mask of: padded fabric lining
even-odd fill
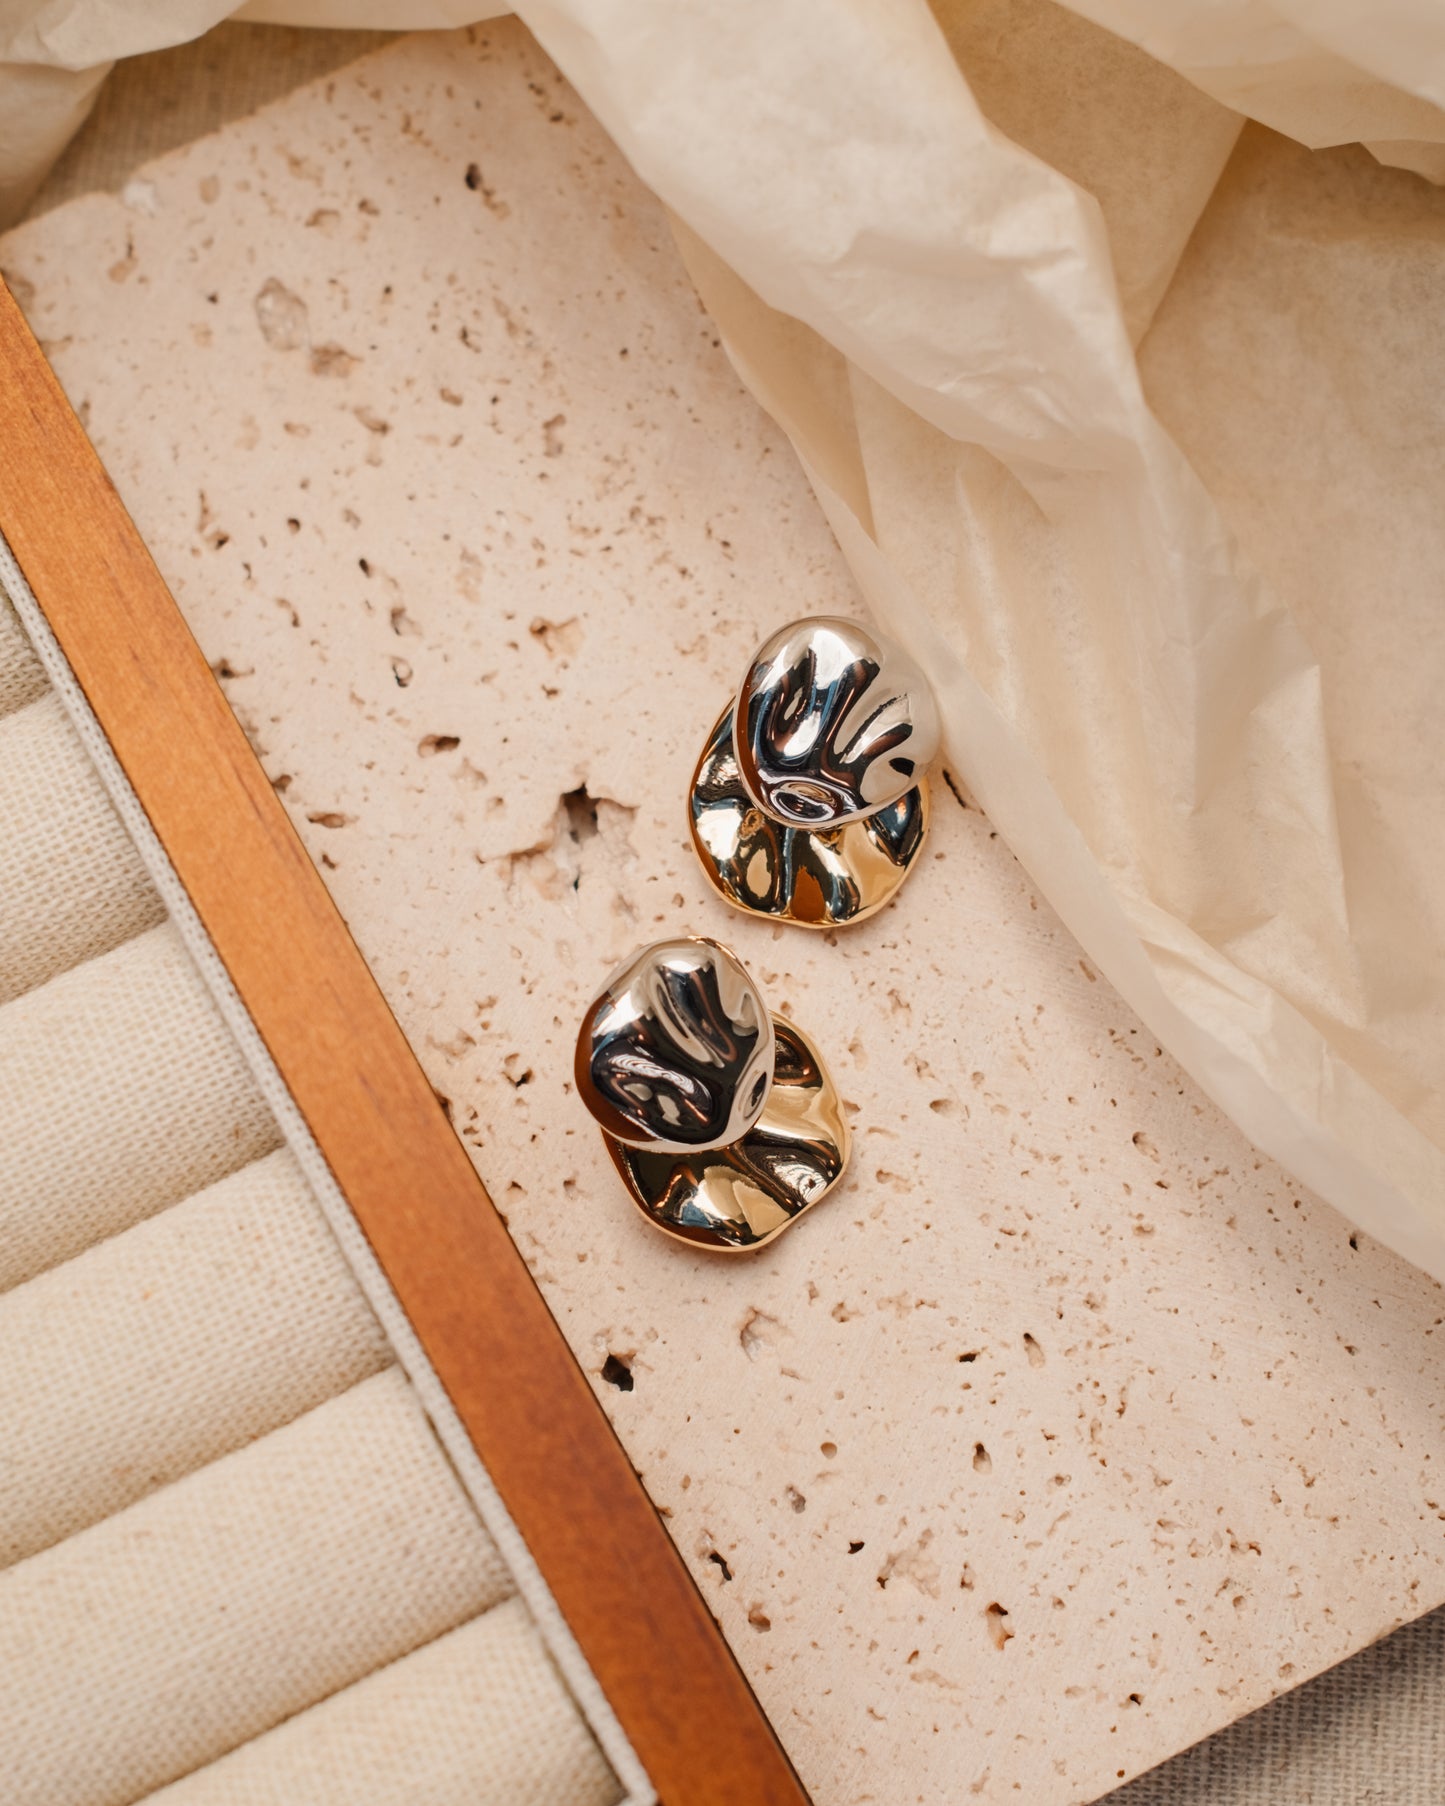
[[[613,1806],[621,1794],[552,1668],[524,1606],[514,1598],[150,1798],[147,1806],[419,1806]]]
[[[265,1155],[280,1143],[274,1121],[173,926],[166,923],[0,1007],[0,1290],[16,1285]]]
[[[0,1717],[0,1762],[8,1806],[120,1806],[210,1760],[496,1604],[512,1590],[509,1575],[446,1462],[403,1376],[393,1367],[312,1412],[0,1575],[0,1664],[7,1707]]]
[[[281,1426],[391,1363],[390,1349],[288,1151],[279,1150],[219,1183],[0,1297],[0,1425],[4,1426],[0,1479],[0,1564],[16,1561],[122,1509],[147,1493]]]
[[[0,883],[0,1004],[85,960],[107,952],[164,919],[164,910],[135,848],[117,816],[57,697],[49,692],[8,716],[0,716],[0,838],[4,847],[3,879]]]

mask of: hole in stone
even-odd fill
[[[984,1609],[990,1635],[997,1649],[1002,1650],[1006,1644],[1015,1634],[1008,1626],[1007,1621],[1009,1614],[1006,1608],[997,1602],[992,1602]]]
[[[773,1346],[775,1334],[783,1328],[779,1320],[751,1306],[739,1330],[739,1344],[751,1361],[759,1358],[764,1352]]]
[[[528,632],[543,648],[549,659],[567,661],[580,650],[584,636],[581,624],[575,616],[557,622],[543,616],[537,616],[529,623]],[[565,416],[558,415],[543,425],[548,455],[561,455],[562,443],[558,435],[560,426],[565,423]]]
[[[820,1444],[820,1451],[825,1458],[832,1459],[836,1457],[838,1451],[836,1444],[831,1441],[825,1441]]]
[[[978,1357],[979,1351],[969,1351],[958,1355],[957,1359],[959,1363],[965,1364],[974,1362]]]
[[[755,1604],[750,1609],[748,1613],[748,1624],[760,1632],[766,1632],[770,1630],[771,1626],[769,1618],[759,1605]]]
[[[789,1485],[785,1488],[784,1495],[794,1512],[801,1513],[806,1509],[806,1498],[795,1486]]]
[[[730,1582],[733,1577],[731,1568],[720,1552],[713,1550],[708,1553],[707,1559],[718,1567],[725,1583]]]
[[[852,1555],[862,1551],[866,1544],[860,1540],[849,1541],[848,1548],[848,1553]]]
[[[1025,1332],[1022,1340],[1031,1366],[1038,1367],[1043,1365],[1046,1357],[1040,1344],[1031,1333]]]
[[[989,1473],[992,1468],[992,1461],[984,1444],[980,1441],[975,1444],[972,1463],[974,1470],[980,1473]]]
[[[460,746],[460,737],[452,734],[428,734],[421,739],[417,749],[420,756],[429,757],[455,750]]]
[[[592,797],[585,784],[563,795],[561,801],[566,818],[568,835],[579,845],[593,839],[598,833],[598,801]]]
[[[602,1378],[607,1382],[623,1392],[631,1392],[634,1388],[634,1377],[629,1366],[615,1354],[609,1353],[601,1370]]]

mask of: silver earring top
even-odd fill
[[[747,971],[729,950],[708,938],[682,938],[655,943],[637,952],[610,976],[584,1015],[576,1047],[575,1078],[582,1102],[610,1137],[636,1149],[680,1152],[718,1148],[736,1142],[756,1125],[766,1103],[774,1074],[775,1036],[772,1018]]]
[[[753,657],[737,697],[733,730],[739,773],[748,795],[766,814],[787,825],[819,831],[863,819],[894,804],[915,788],[940,747],[937,707],[926,678],[906,652],[853,620],[818,616],[793,623],[767,639]]]

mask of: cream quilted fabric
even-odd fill
[[[2,1006],[0,1021],[0,1289],[16,1285],[270,1152],[280,1141],[274,1122],[173,926],[166,923]]]
[[[0,1424],[4,1424],[4,1453],[0,1460],[0,1564],[12,1562],[60,1540],[299,1416],[391,1363],[390,1350],[288,1152],[279,1151],[0,1297]]]
[[[78,743],[59,699],[48,693],[0,721],[0,822],[4,823],[5,858],[0,891],[0,1004],[162,922],[165,913],[133,844],[110,805],[100,781]]]
[[[617,1788],[558,1681],[522,1603],[513,1599],[151,1797],[148,1806],[417,1806],[572,1806],[615,1799]]]
[[[0,593],[0,718],[43,695],[47,686],[41,664],[8,599]]]
[[[509,1577],[438,1447],[402,1374],[391,1368],[288,1425],[8,1570],[0,1579],[0,1672],[5,1678],[6,1711],[0,1718],[0,1765],[10,1806],[121,1806],[227,1751],[501,1601],[512,1589]]]

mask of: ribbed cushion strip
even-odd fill
[[[242,1058],[172,924],[165,923],[0,1008],[0,1291],[23,1281],[261,1157],[278,1145],[279,1133]]]
[[[0,1297],[0,1567],[60,1541],[159,1487],[298,1417],[389,1364],[390,1350],[289,1152],[278,1152]]]
[[[4,1002],[160,923],[165,912],[136,850],[56,696],[50,692],[0,720],[0,998]]]
[[[389,1369],[271,1434],[0,1575],[0,1674],[4,1679],[0,1764],[6,1806],[120,1806],[210,1761],[491,1607],[512,1591],[511,1582],[398,1369]]]
[[[7,597],[0,591],[0,717],[25,706],[44,693],[47,683],[40,661]]]
[[[150,1797],[145,1806],[615,1806],[622,1793],[565,1692],[520,1601],[513,1599],[325,1701],[218,1761]]]

